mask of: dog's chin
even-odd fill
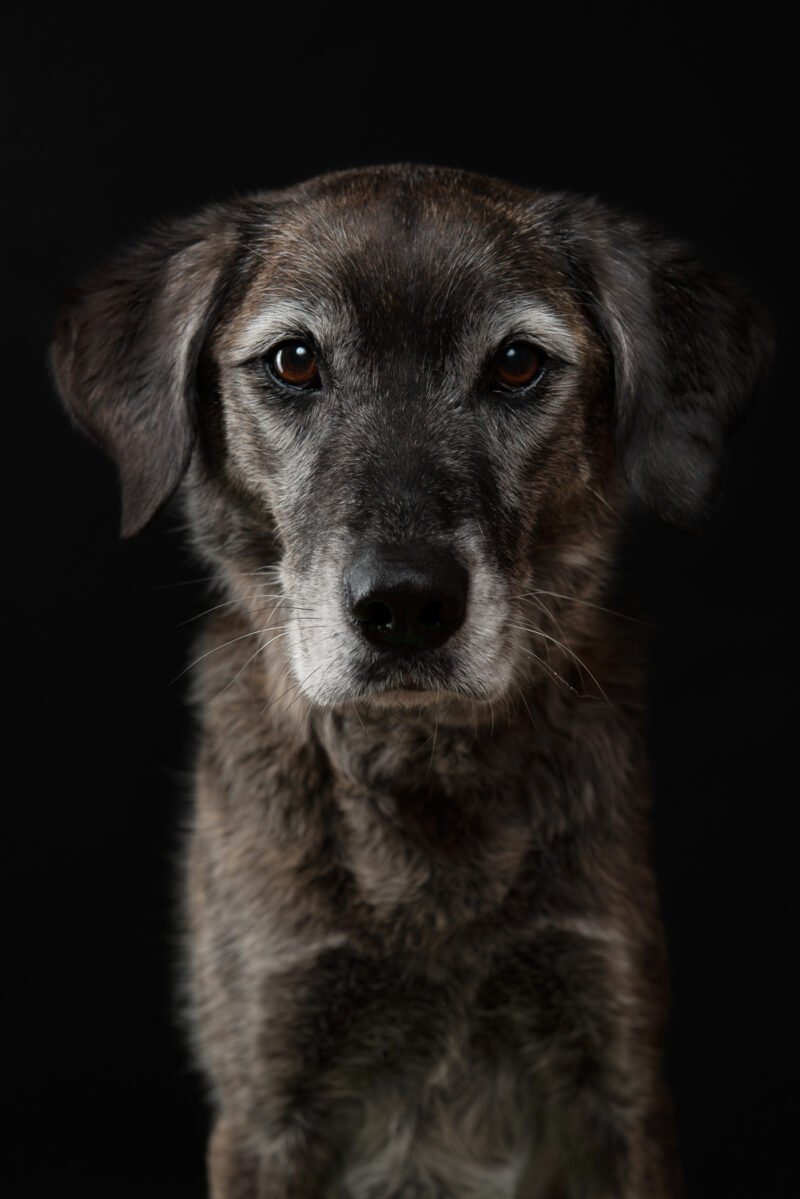
[[[440,689],[434,691],[416,687],[394,687],[388,688],[367,690],[353,696],[350,702],[360,705],[364,705],[381,709],[413,709],[466,700],[467,696],[454,690]]]
[[[412,712],[424,709],[436,709],[437,718],[448,715],[458,719],[462,716],[474,718],[476,710],[485,708],[489,710],[492,704],[503,697],[502,690],[490,691],[481,686],[444,676],[440,679],[415,679],[411,676],[398,679],[359,679],[356,685],[342,687],[336,696],[330,696],[327,707],[406,711]]]

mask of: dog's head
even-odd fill
[[[760,310],[673,244],[587,200],[536,193],[455,170],[395,165],[337,173],[282,192],[261,194],[161,228],[91,281],[59,323],[51,357],[59,391],[76,421],[115,458],[121,476],[125,535],[142,528],[189,471],[188,500],[199,542],[258,617],[264,566],[278,565],[292,669],[310,700],[331,705],[361,697],[400,703],[447,695],[492,700],[535,671],[554,671],[550,650],[569,646],[569,633],[604,575],[623,493],[629,490],[671,522],[685,527],[703,519],[714,500],[725,438],[750,396],[768,357],[768,337]]]

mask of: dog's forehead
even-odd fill
[[[533,304],[578,331],[583,323],[552,228],[532,194],[498,184],[484,190],[465,186],[460,175],[436,174],[410,178],[364,172],[341,182],[335,176],[311,190],[295,189],[277,200],[245,248],[255,261],[245,293],[227,328],[225,342],[243,356],[269,338],[274,324],[276,333],[322,324],[348,324],[373,345],[383,340],[395,340],[407,329],[435,331],[440,337],[468,322],[492,321],[498,314]]]

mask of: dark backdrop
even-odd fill
[[[19,1003],[10,1038],[14,1067],[4,1088],[16,1118],[9,1156],[14,1195],[201,1197],[205,1110],[174,1022],[172,907],[191,738],[184,702],[192,627],[205,595],[168,511],[132,543],[117,541],[118,501],[113,467],[71,428],[57,405],[45,368],[45,349],[60,291],[154,219],[255,188],[280,186],[332,168],[394,160],[440,161],[532,185],[585,191],[659,221],[751,285],[774,314],[779,350],[767,393],[734,440],[726,501],[708,534],[692,539],[645,520],[632,561],[632,585],[650,598],[655,626],[650,714],[659,876],[673,966],[674,1012],[669,1063],[691,1196],[788,1197],[794,1130],[788,961],[793,753],[786,661],[795,447],[788,426],[790,208],[787,25],[778,6],[694,10],[652,5],[572,6],[557,19],[548,9],[487,7],[468,29],[462,17],[377,8],[344,31],[341,13],[327,5],[277,17],[273,11],[197,4],[178,19],[174,9],[106,8],[93,14],[30,12],[6,43],[11,268],[6,274],[6,404],[16,427],[6,442],[7,530],[16,557],[7,624],[15,726],[7,753],[11,893],[6,910],[14,948],[8,990]]]

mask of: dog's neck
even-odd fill
[[[582,697],[549,680],[519,696],[519,703],[474,712],[474,721],[444,704],[416,709],[347,706],[331,711],[311,706],[291,680],[277,643],[254,657],[244,628],[228,615],[208,631],[207,648],[224,647],[202,660],[202,704],[205,720],[201,791],[229,832],[251,845],[267,839],[282,870],[308,869],[309,853],[339,862],[350,889],[386,920],[386,929],[405,920],[422,920],[431,947],[449,930],[492,915],[515,891],[529,853],[550,853],[554,842],[575,844],[584,824],[626,817],[626,795],[611,792],[609,779],[630,792],[636,767],[635,743],[612,702]],[[409,903],[413,896],[425,893],[425,904]]]
[[[398,787],[433,790],[464,789],[474,776],[477,754],[490,761],[495,756],[507,757],[523,733],[519,713],[483,705],[470,711],[456,702],[445,701],[416,708],[379,706],[362,703],[344,706],[331,710],[308,710],[309,734],[317,739],[326,753],[334,775],[348,785],[389,792]]]

